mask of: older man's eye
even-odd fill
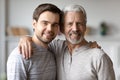
[[[82,26],[82,24],[81,23],[77,23],[77,26]]]
[[[68,23],[67,26],[70,27],[72,26],[72,23]]]
[[[72,25],[72,23],[69,23],[69,25]]]
[[[48,23],[47,22],[43,22],[43,25],[47,25]]]
[[[77,26],[84,26],[86,24],[82,23],[77,23]]]

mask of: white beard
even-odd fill
[[[74,32],[69,33],[69,37],[67,37],[67,40],[72,44],[79,44],[81,42],[83,42],[81,41],[85,38],[84,37],[81,33],[77,32],[72,31]],[[80,36],[79,40],[77,39],[73,39],[75,40],[71,39],[71,35],[72,35]]]
[[[83,42],[81,41],[85,38],[82,36],[81,37],[79,40],[71,40],[70,38],[66,39],[72,44],[79,44],[81,42]]]

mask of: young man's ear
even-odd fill
[[[62,22],[59,28],[60,32],[64,34],[64,24]]]
[[[33,19],[32,23],[33,29],[36,27],[37,23],[37,21]]]

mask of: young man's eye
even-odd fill
[[[43,25],[47,25],[48,23],[47,22],[43,22]]]
[[[57,27],[60,25],[57,23],[56,23],[52,26]]]

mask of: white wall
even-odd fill
[[[42,3],[47,2],[52,3],[56,5],[60,8],[62,9],[65,5],[72,4],[79,4],[83,6],[86,10],[88,18],[88,25],[93,27],[97,29],[98,30],[99,30],[99,26],[102,21],[108,22],[107,23],[111,29],[112,31],[111,30],[111,35],[117,37],[119,36],[120,38],[120,26],[119,28],[120,24],[119,22],[120,20],[120,8],[119,10],[120,4],[120,0],[9,0],[8,5],[8,26],[12,26],[16,25],[20,26],[24,26],[28,27],[32,32],[31,20],[32,22],[32,15],[34,8],[36,8],[37,5]]]
[[[6,27],[19,26],[27,27],[32,33],[32,28],[31,24],[32,20],[32,15],[33,11],[39,4],[47,2],[52,3],[56,5],[61,9],[66,5],[71,4],[78,4],[82,5],[85,9],[86,10],[88,19],[87,22],[88,25],[91,26],[97,30],[95,31],[99,31],[99,26],[102,21],[103,21],[107,22],[109,26],[112,31],[111,30],[111,35],[109,35],[109,38],[112,39],[119,41],[120,41],[120,7],[120,0],[0,0],[0,52],[0,64],[2,68],[1,67],[0,72],[4,72],[5,68],[5,64],[6,54],[5,52],[7,48],[8,47],[9,50],[9,47],[12,51],[13,48],[16,44],[16,42],[14,46],[11,45],[14,41],[9,41],[8,39],[8,43],[5,42],[5,29]],[[98,40],[101,38],[97,39],[96,37],[94,37],[92,39]],[[96,35],[99,35],[99,32],[96,32]],[[101,39],[101,41],[107,40],[106,39]],[[8,45],[7,47],[5,47],[5,44],[9,44]],[[6,1],[7,5],[5,7],[5,3]],[[110,44],[111,46],[115,44]],[[6,8],[6,12],[5,14],[5,10]],[[108,37],[107,39],[108,41],[109,41]],[[120,68],[120,64],[119,62],[119,66]],[[120,60],[120,58],[117,59]],[[8,46],[10,45],[10,47]],[[107,49],[106,47],[105,49]]]
[[[0,80],[1,80],[1,74],[2,76],[5,72],[5,66],[6,58],[5,49],[4,51],[5,47],[5,1],[4,0],[0,0]]]

